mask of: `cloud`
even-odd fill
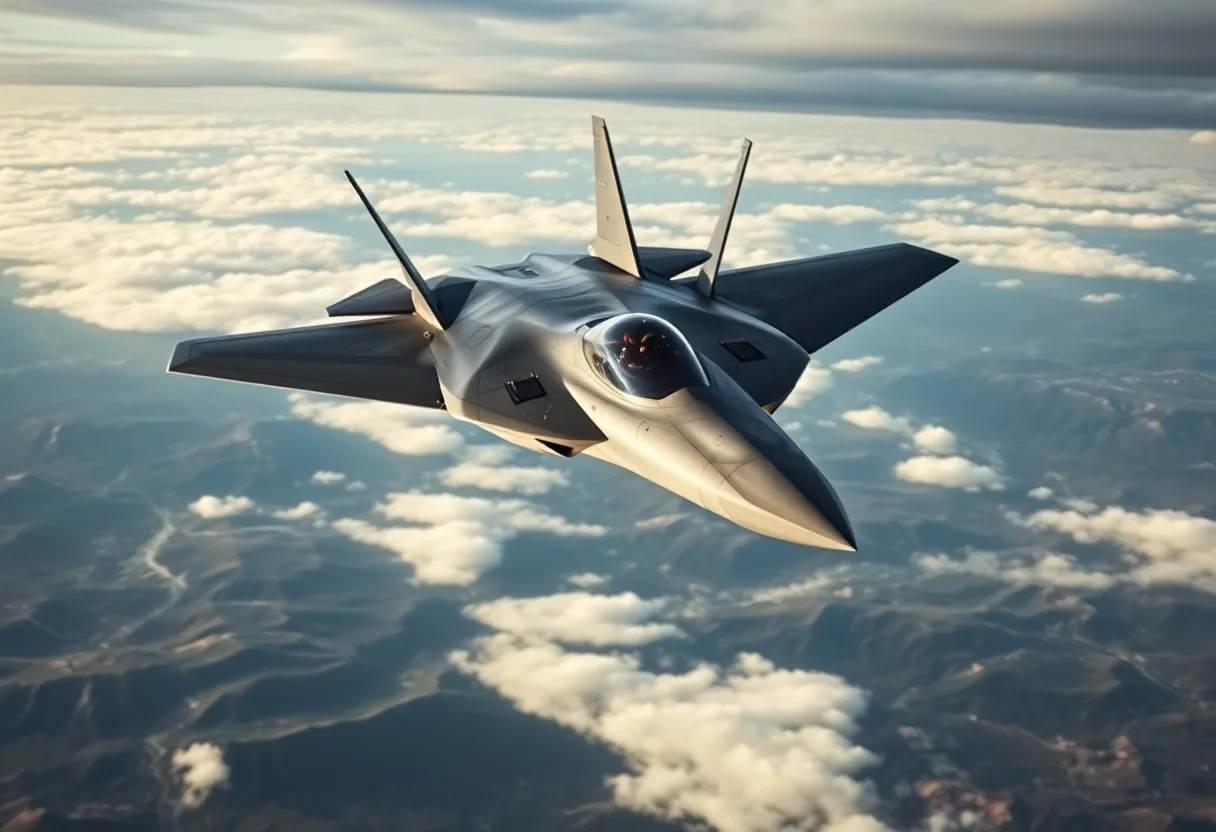
[[[464,444],[463,437],[451,425],[451,417],[446,412],[381,402],[337,400],[295,393],[288,396],[293,415],[325,427],[364,435],[395,453],[410,456],[442,455],[457,452]]]
[[[925,485],[932,485],[974,491],[984,489],[1001,491],[1004,487],[1001,476],[991,467],[972,462],[960,456],[939,457],[935,456],[916,456],[898,463],[894,470],[896,477],[907,482]]]
[[[216,745],[209,743],[194,743],[188,747],[174,751],[171,760],[171,767],[181,783],[183,790],[180,803],[186,808],[196,808],[202,805],[214,789],[228,784],[230,773],[229,767],[224,763],[222,750]]]
[[[1067,1],[1046,11],[1002,0],[990,14],[977,15],[960,0],[947,0],[913,16],[898,0],[820,7],[782,0],[759,9],[740,0],[712,4],[608,2],[601,3],[369,2],[323,10],[308,0],[279,3],[273,20],[211,0],[146,7],[126,0],[99,8],[72,0],[15,0],[7,6],[17,43],[0,56],[0,76],[10,83],[178,87],[229,86],[405,93],[440,91],[797,111],[914,114],[1094,125],[1211,128],[1204,80],[1215,71],[1210,53],[1212,26],[1200,3],[1173,0],[1148,10],[1130,0]],[[47,24],[29,23],[28,14],[89,23],[86,43],[73,36],[81,22],[49,37]],[[172,32],[192,48],[157,48],[130,29]],[[704,73],[706,54],[729,70],[729,83]],[[414,48],[403,51],[397,32],[410,31]],[[239,55],[214,44],[240,42]]]
[[[883,359],[878,356],[865,356],[863,357],[844,359],[840,360],[830,365],[830,369],[834,371],[853,373],[860,372],[872,367],[876,366],[882,363]]]
[[[1216,521],[1175,510],[1156,510],[1134,511],[1118,506],[1108,506],[1099,510],[1091,503],[1066,510],[1046,509],[1025,516],[1012,512],[1006,515],[1011,522],[1032,530],[1056,532],[1084,544],[1104,542],[1114,544],[1133,557],[1133,567],[1128,573],[1126,580],[1142,584],[1190,584],[1216,592]]]
[[[188,510],[201,517],[209,519],[226,518],[253,511],[255,507],[254,501],[248,497],[231,495],[220,497],[209,495],[204,495],[188,505]]]
[[[492,491],[521,493],[531,495],[547,493],[554,488],[569,485],[569,478],[565,472],[543,467],[499,467],[468,462],[462,462],[440,473],[441,482],[450,488],[469,487]]]
[[[1195,132],[1191,135],[1189,141],[1194,144],[1201,145],[1207,145],[1216,144],[1216,130],[1203,130]]]
[[[1031,585],[1080,590],[1103,590],[1115,585],[1119,578],[1107,573],[1083,569],[1072,557],[1052,552],[1039,553],[1025,558],[1002,558],[995,554],[984,552],[970,552],[961,561],[942,554],[925,554],[914,556],[913,563],[918,569],[930,575],[967,574],[1017,585]]]
[[[1177,204],[1179,196],[1157,189],[1119,190],[1078,185],[1057,185],[1037,183],[1014,184],[994,187],[994,193],[1002,196],[1046,204],[1076,207],[1112,207],[1128,209],[1145,209],[1158,210],[1170,208]]]
[[[309,482],[314,485],[320,485],[322,486],[340,483],[346,480],[346,473],[324,470],[317,470],[310,478]]]
[[[974,207],[976,212],[986,217],[1017,225],[1071,225],[1089,227],[1119,228],[1133,230],[1165,230],[1183,228],[1203,228],[1212,227],[1212,223],[1175,214],[1137,213],[1114,211],[1104,208],[1080,210],[1072,208],[1048,207],[1030,205],[988,204]]]
[[[469,585],[501,562],[503,544],[522,533],[548,534],[563,537],[600,537],[607,533],[605,526],[571,522],[521,499],[494,500],[450,494],[411,491],[389,494],[374,510],[389,521],[402,521],[409,524],[381,526],[357,518],[342,518],[332,523],[334,529],[356,541],[390,551],[400,560],[413,566],[417,584]]]
[[[591,589],[606,584],[610,580],[609,576],[589,572],[570,575],[567,579],[569,583],[581,589]]]
[[[1109,293],[1091,294],[1087,294],[1081,297],[1082,302],[1101,305],[1109,304],[1123,299],[1123,295],[1116,293]]]
[[[812,363],[808,365],[801,375],[784,403],[788,407],[795,407],[802,404],[830,388],[833,383],[831,370]]]
[[[902,434],[911,434],[913,430],[910,421],[903,417],[896,417],[888,413],[878,406],[871,406],[863,409],[848,411],[842,414],[841,418],[847,422],[857,427],[870,430],[876,430]]]
[[[1149,264],[1138,257],[1084,244],[1069,232],[1050,230],[1038,227],[968,224],[936,217],[902,222],[886,227],[891,231],[977,265],[1087,278],[1106,277],[1160,281],[1182,280],[1183,276],[1174,269]]]
[[[806,598],[813,596],[825,595],[836,587],[839,582],[837,578],[827,573],[823,573],[792,583],[778,586],[761,588],[753,591],[748,595],[748,602],[756,604],[764,604],[769,603],[778,604],[789,600]]]
[[[646,625],[643,611],[656,615],[662,607],[629,595],[608,597],[592,607],[583,593],[568,593],[551,602],[544,599],[509,599],[481,619],[492,626],[502,624],[507,630],[478,640],[468,649],[452,654],[454,665],[512,701],[522,711],[544,717],[604,743],[625,757],[629,771],[608,780],[617,805],[674,821],[701,821],[725,832],[767,832],[774,829],[816,829],[838,832],[878,832],[887,828],[870,814],[876,802],[872,786],[854,778],[879,759],[851,741],[867,703],[865,694],[838,677],[810,671],[779,669],[758,654],[743,653],[725,669],[704,662],[683,673],[657,673],[645,669],[639,656],[617,650],[609,654],[572,651],[545,636],[568,637],[553,614],[574,604],[585,605],[574,626],[575,632],[593,634],[603,646],[629,646],[658,637],[659,631],[634,629]],[[660,631],[673,637],[678,629]]]
[[[1021,288],[1024,284],[1023,280],[1015,278],[1008,279],[1004,279],[985,285],[989,285],[995,288],[1006,290]]]
[[[293,507],[272,512],[273,518],[288,520],[296,520],[308,518],[318,514],[321,510],[319,505],[310,501],[303,501]]]
[[[915,448],[922,453],[943,455],[952,453],[957,445],[957,440],[954,434],[946,428],[935,425],[926,425],[914,433],[912,437]]]
[[[661,514],[635,521],[634,526],[637,530],[650,531],[663,529],[675,524],[686,518],[688,515],[681,513],[671,513],[669,514]]]
[[[570,644],[637,646],[668,638],[682,637],[683,633],[674,624],[651,622],[652,618],[666,609],[668,602],[664,599],[643,600],[633,592],[610,596],[578,591],[534,598],[503,598],[467,607],[465,613],[478,621],[499,631],[526,639],[540,639]]]
[[[1050,499],[1054,494],[1053,489],[1045,486],[1038,486],[1027,492],[1027,496],[1033,499],[1042,501]]]
[[[524,174],[527,179],[545,180],[567,179],[569,175],[568,171],[552,169],[539,169],[530,171]]]

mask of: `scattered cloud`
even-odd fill
[[[1124,299],[1122,294],[1107,292],[1109,293],[1089,294],[1082,296],[1081,301],[1086,303],[1102,305],[1113,303]]]
[[[931,575],[965,574],[1017,585],[1045,586],[1077,590],[1102,590],[1113,586],[1119,579],[1107,573],[1084,569],[1072,557],[1052,552],[1039,553],[1028,557],[1003,557],[987,552],[970,552],[961,561],[942,554],[925,554],[914,556],[913,563],[921,571]]]
[[[183,807],[190,809],[199,807],[204,803],[214,789],[225,785],[229,782],[230,770],[224,761],[222,750],[216,745],[209,743],[195,743],[185,748],[174,751],[171,760],[171,766],[182,787],[181,803]]]
[[[464,444],[463,436],[454,429],[450,415],[444,411],[412,407],[383,402],[338,400],[292,392],[289,396],[292,415],[312,421],[321,426],[364,435],[395,453],[412,456],[441,455],[457,452]]]
[[[552,180],[568,178],[570,172],[557,169],[539,169],[526,172],[524,175],[527,178],[541,180]]]
[[[916,456],[898,463],[893,470],[897,478],[912,483],[964,489],[969,491],[988,490],[1002,490],[1004,486],[1000,475],[991,467],[975,463],[960,456],[939,457],[935,456]]]
[[[1026,271],[1088,278],[1109,277],[1155,281],[1172,281],[1185,279],[1172,268],[1152,265],[1135,256],[1085,244],[1072,233],[1031,226],[987,225],[971,224],[938,217],[901,222],[888,226],[888,230],[979,266],[1016,269]]]
[[[593,605],[584,593],[567,593],[556,599],[508,599],[502,606],[480,605],[481,621],[504,630],[476,641],[471,648],[452,654],[455,665],[515,703],[523,711],[546,718],[607,744],[623,756],[630,770],[609,780],[617,805],[662,818],[706,823],[723,832],[767,832],[774,829],[814,828],[836,832],[880,832],[887,828],[870,814],[876,803],[872,786],[855,778],[878,758],[851,742],[867,703],[866,695],[837,676],[801,670],[783,670],[757,654],[741,653],[729,668],[702,663],[684,673],[659,673],[645,669],[639,656],[618,650],[608,654],[572,651],[556,640],[570,638],[557,613],[582,606],[573,629],[603,646],[627,647],[680,633],[676,627],[646,620],[664,607],[629,595],[607,597]]]
[[[903,417],[896,417],[877,406],[871,406],[863,409],[848,411],[842,414],[841,419],[859,428],[903,434],[911,434],[913,429],[909,420]]]
[[[567,581],[571,584],[581,589],[592,589],[603,585],[609,582],[609,576],[588,572],[586,573],[579,573],[568,577]]]
[[[673,513],[659,515],[635,521],[634,525],[636,529],[647,531],[657,530],[666,528],[686,518],[688,515],[681,513]]]
[[[320,485],[322,486],[340,483],[346,481],[346,473],[324,470],[317,470],[310,478],[309,482],[314,485]]]
[[[833,383],[831,371],[812,362],[806,368],[800,377],[784,403],[788,407],[795,407],[802,404],[830,388]]]
[[[1044,204],[1074,207],[1110,207],[1128,209],[1142,209],[1159,210],[1171,208],[1177,204],[1179,198],[1171,193],[1156,189],[1140,189],[1132,190],[1097,188],[1081,185],[1054,185],[1038,183],[1022,183],[1024,184],[996,186],[993,191],[997,195]]]
[[[501,562],[503,544],[522,533],[548,534],[563,537],[600,537],[607,533],[605,526],[571,522],[521,499],[494,500],[483,498],[411,491],[390,494],[375,508],[375,512],[390,521],[403,521],[409,525],[377,525],[361,519],[343,518],[333,522],[334,529],[358,542],[388,550],[415,569],[415,582],[422,584],[469,585]]]
[[[914,433],[912,437],[915,448],[922,453],[942,455],[953,453],[957,445],[957,438],[952,432],[943,427],[935,425],[926,425]]]
[[[219,497],[212,495],[204,495],[188,505],[188,510],[200,517],[211,519],[226,518],[249,512],[255,509],[255,504],[253,500],[245,496],[230,495]]]
[[[636,646],[683,635],[679,628],[669,623],[654,622],[650,620],[667,608],[666,599],[643,600],[633,592],[610,596],[577,591],[533,598],[503,598],[465,608],[466,615],[499,631],[525,639],[540,639],[568,644],[585,644],[595,646],[625,645]]]
[[[1203,130],[1195,132],[1191,135],[1189,141],[1194,144],[1201,145],[1211,145],[1216,144],[1216,130]]]
[[[989,284],[985,284],[999,289],[1008,290],[1020,288],[1024,285],[1024,281],[1017,278],[1010,278],[993,282]]]
[[[1050,499],[1054,496],[1054,490],[1049,487],[1043,486],[1038,486],[1027,492],[1027,496],[1033,499],[1042,501]]]
[[[1011,522],[1029,529],[1059,533],[1083,544],[1112,543],[1133,558],[1131,570],[1127,573],[1126,580],[1142,584],[1190,584],[1216,592],[1216,521],[1177,510],[1154,510],[1136,511],[1117,506],[1098,507],[1087,501],[1085,505],[1064,509],[1047,509],[1024,515],[1010,512],[1007,517]]]
[[[883,358],[878,356],[865,356],[856,358],[842,359],[830,365],[830,369],[834,371],[853,373],[863,371],[867,369],[882,364]]]
[[[273,518],[288,520],[298,520],[303,519],[317,515],[321,511],[321,507],[316,503],[309,501],[303,501],[293,507],[272,512]]]
[[[565,472],[545,467],[524,467],[520,466],[500,467],[465,461],[447,469],[439,475],[443,485],[454,488],[468,487],[501,492],[514,492],[531,495],[548,493],[554,488],[569,485],[569,478]]]

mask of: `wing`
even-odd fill
[[[423,333],[428,324],[412,316],[353,322],[189,340],[177,344],[168,371],[291,389],[310,391],[434,408],[442,407],[443,399],[428,340]]]
[[[958,263],[955,258],[905,243],[721,272],[715,284],[717,297],[739,307],[785,333],[810,353],[815,352]]]

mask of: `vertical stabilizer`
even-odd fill
[[[592,116],[594,148],[594,169],[596,189],[597,236],[591,248],[595,256],[639,278],[643,275],[640,264],[635,240],[622,191],[614,156],[605,121],[597,116]]]
[[[428,285],[394,237],[350,172],[345,170],[346,176],[397,258],[404,274],[405,281],[413,296],[414,311],[431,325],[442,331],[448,323],[441,315],[441,310]]]
[[[714,293],[714,285],[721,265],[724,248],[737,203],[742,181],[751,150],[752,142],[745,138],[742,143],[740,155],[734,175],[728,187],[718,220],[712,235],[709,247],[710,257],[702,266],[697,277],[697,289],[707,297],[712,297]]]

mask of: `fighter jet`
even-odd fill
[[[770,415],[787,399],[814,353],[956,264],[956,259],[909,244],[895,244],[723,271],[724,250],[752,144],[746,139],[708,247],[702,250],[637,245],[606,124],[592,117],[597,235],[585,254],[530,254],[520,262],[490,267],[470,266],[424,279],[349,171],[346,176],[400,264],[402,279],[387,278],[326,308],[330,317],[359,316],[355,321],[182,341],[175,348],[168,371],[441,410],[526,449],[566,458],[583,454],[621,466],[742,527],[773,538],[826,549],[856,551],[856,535],[832,485]]]

